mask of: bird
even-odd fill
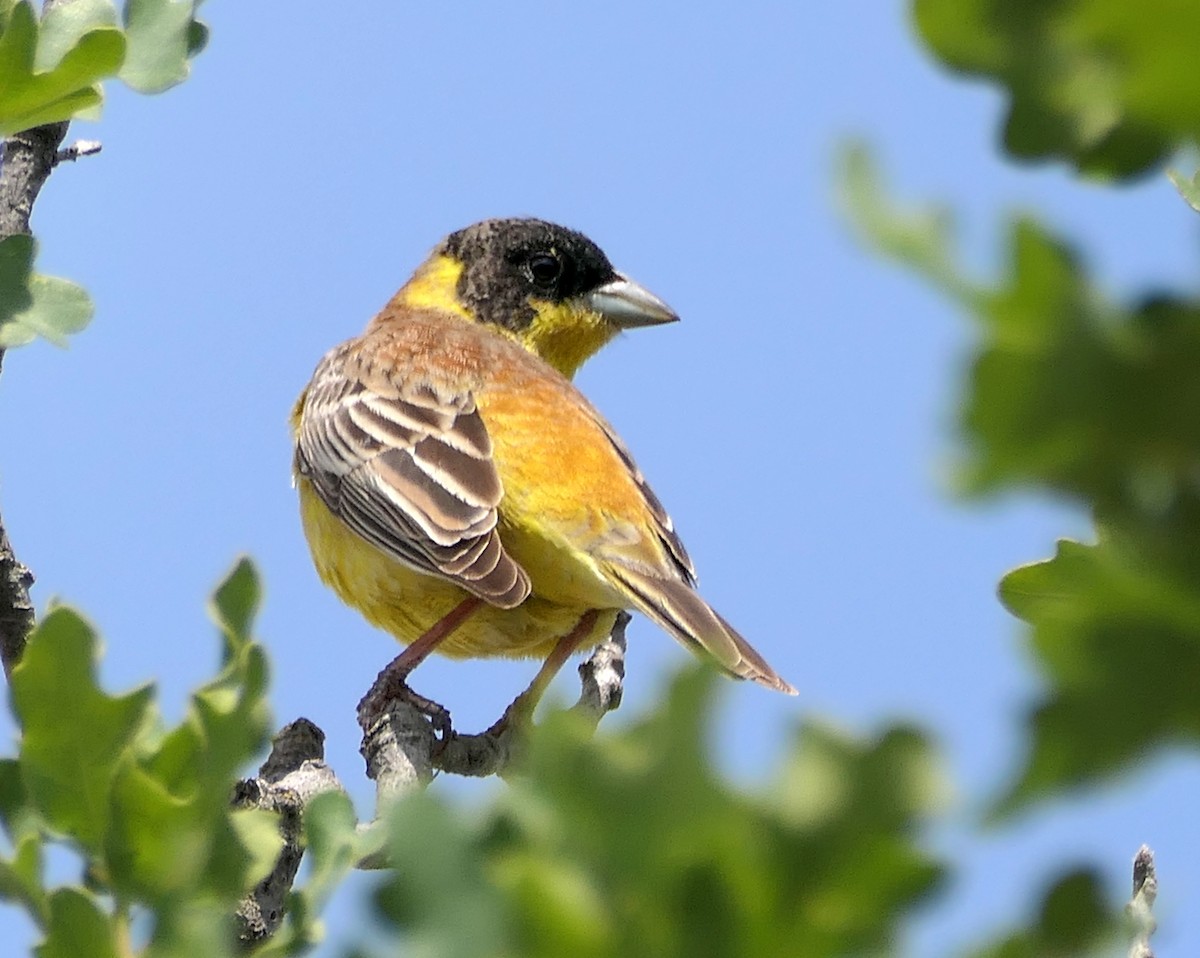
[[[390,695],[405,693],[449,733],[448,714],[407,688],[407,675],[433,651],[453,657],[532,657],[544,662],[520,700],[527,715],[570,655],[606,640],[623,610],[638,610],[689,649],[711,658],[725,673],[792,695],[797,692],[696,590],[696,571],[671,519],[614,429],[571,381],[582,363],[623,331],[675,322],[679,318],[665,302],[614,268],[599,246],[579,232],[537,218],[487,219],[448,235],[359,335],[323,356],[292,410],[293,467],[303,527],[318,575],[342,600],[407,646],[382,672],[358,709],[365,729]]]

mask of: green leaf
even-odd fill
[[[390,852],[399,866],[378,892],[380,912],[415,953],[430,956],[495,955],[651,958],[700,954],[718,956],[795,954],[800,941],[807,957],[881,953],[895,939],[900,918],[935,889],[942,871],[916,841],[921,822],[945,792],[926,741],[912,729],[895,728],[865,742],[815,725],[799,730],[784,773],[767,788],[745,793],[715,772],[705,730],[713,708],[714,675],[695,669],[673,683],[659,711],[618,732],[594,739],[573,715],[554,716],[531,740],[526,774],[499,796],[492,814],[458,815],[426,793],[396,807]]]
[[[203,827],[210,824],[190,800],[170,794],[156,778],[130,761],[120,768],[114,780],[112,822],[105,845],[107,876],[116,890],[132,898],[154,902],[197,891],[208,865],[211,836]]]
[[[74,47],[90,32],[97,29],[117,27],[117,12],[111,0],[71,0],[71,2],[52,7],[41,20],[35,60],[35,69],[42,72],[53,70]]]
[[[404,880],[387,882],[379,891],[376,901],[383,918],[404,928],[414,955],[484,958],[517,955],[512,917],[489,880],[479,853],[479,836],[434,799],[421,793],[396,806],[392,819],[392,854],[395,861],[404,862]]]
[[[249,633],[260,590],[253,566],[243,559],[217,590],[211,605],[222,628],[223,649],[221,673],[194,693],[184,722],[169,731],[144,734],[138,742],[137,760],[120,767],[113,788],[113,822],[105,847],[108,872],[115,887],[124,894],[176,909],[179,901],[202,892],[232,902],[260,877],[279,852],[279,837],[275,821],[230,812],[228,798],[236,775],[265,744],[269,717],[265,703],[266,667],[262,649],[253,643]]]
[[[192,57],[199,55],[207,46],[210,35],[210,28],[201,21],[193,20],[189,27],[187,42],[187,56]]]
[[[971,953],[972,958],[1043,958],[1050,956],[1112,955],[1119,948],[1122,925],[1119,916],[1108,902],[1098,874],[1088,869],[1077,869],[1061,875],[1043,894],[1038,905],[1038,913],[1027,927],[1003,936],[994,942]],[[1126,945],[1119,950],[1123,955],[1127,949]]]
[[[60,346],[65,346],[69,335],[81,331],[91,319],[93,307],[89,297],[83,289],[65,280],[31,273],[36,251],[36,241],[30,235],[14,235],[0,241],[0,350],[27,344],[39,335]]]
[[[961,408],[967,451],[960,477],[963,490],[976,495],[1029,486],[1067,497],[1093,510],[1101,535],[1097,546],[1063,542],[1055,559],[1014,570],[1001,584],[1001,597],[1011,611],[1030,623],[1032,650],[1046,678],[1045,694],[1030,715],[1031,745],[1019,778],[1011,785],[994,813],[1008,814],[1038,798],[1102,779],[1159,748],[1200,737],[1200,584],[1200,483],[1200,344],[1200,298],[1157,294],[1129,303],[1113,302],[1098,289],[1075,250],[1029,218],[1018,218],[1010,227],[1006,268],[997,282],[965,300],[980,325],[981,339]],[[966,281],[925,269],[925,273],[955,296]],[[986,43],[972,55],[989,55]]]
[[[1167,170],[1167,176],[1185,201],[1196,211],[1200,213],[1200,170],[1190,177],[1186,177],[1174,170]]]
[[[49,919],[49,903],[45,893],[43,873],[43,853],[41,837],[37,835],[28,835],[16,843],[12,857],[8,859],[0,857],[0,899],[20,903],[36,923],[44,929]]]
[[[303,821],[307,877],[302,886],[293,889],[284,926],[273,938],[271,953],[294,954],[316,945],[321,939],[323,931],[318,918],[329,898],[365,853],[364,844],[358,834],[355,814],[348,796],[340,792],[327,792],[315,796],[305,807]]]
[[[0,32],[3,32],[6,28],[13,11],[20,0],[0,0]]]
[[[219,873],[223,868],[226,874],[215,885],[219,888],[223,886],[240,895],[271,873],[283,848],[283,842],[278,814],[262,809],[239,809],[231,812],[228,821],[238,849],[236,857],[223,854],[219,847],[215,859]]]
[[[227,643],[226,657],[233,656],[250,642],[254,619],[261,603],[261,583],[253,563],[247,558],[240,558],[215,591],[210,604],[210,614],[220,629]]]
[[[1030,716],[1031,737],[1020,775],[993,812],[997,816],[1009,815],[1037,798],[1098,779],[1142,759],[1151,749],[1185,741],[1200,742],[1200,710],[1194,692],[1200,677],[1200,595],[1188,575],[1173,576],[1162,563],[1151,563],[1110,537],[1097,546],[1061,541],[1054,559],[1013,570],[1001,583],[1001,597],[1010,611],[1032,624],[1032,646],[1049,683],[1044,698]]]
[[[0,819],[9,838],[15,843],[30,834],[37,834],[41,827],[41,822],[32,808],[21,774],[19,762],[14,759],[0,759]]]
[[[87,848],[97,850],[109,826],[112,783],[118,766],[130,755],[136,732],[146,723],[152,692],[148,686],[123,696],[109,696],[96,683],[97,639],[89,625],[72,610],[60,606],[48,613],[32,634],[24,656],[12,676],[13,705],[22,727],[20,764],[23,781],[32,802],[50,827],[74,838]]]
[[[35,67],[39,45],[39,29],[36,16],[29,2],[20,2],[12,9],[0,41],[0,74],[6,81],[0,88],[0,135],[6,136],[37,125],[69,119],[100,104],[102,95],[96,84],[99,80],[115,75],[125,57],[125,38],[119,30],[109,27],[91,28],[70,45],[64,39],[70,31],[67,21],[53,21],[45,59],[60,57],[53,69],[39,71]]]
[[[125,11],[125,25],[129,48],[120,76],[130,86],[141,93],[159,93],[185,80],[189,73],[189,57],[199,50],[206,38],[205,30],[193,20],[195,0],[128,0]]]
[[[34,950],[38,958],[120,958],[122,953],[118,946],[114,919],[102,911],[94,897],[81,889],[63,888],[55,892],[50,900],[50,922],[45,941]]]
[[[967,458],[959,477],[966,492],[986,493],[1019,484],[1039,485],[1095,505],[1106,514],[1157,514],[1192,494],[1193,478],[1200,452],[1200,419],[1189,414],[1200,402],[1200,300],[1159,295],[1128,305],[1110,302],[1089,278],[1077,253],[1030,218],[1016,218],[1009,228],[1005,274],[989,289],[957,274],[944,237],[929,236],[898,251],[895,236],[917,233],[911,218],[873,197],[878,184],[858,188],[857,221],[882,253],[900,257],[973,312],[980,323],[982,343],[972,365],[967,395],[962,404],[962,425],[968,441]]]
[[[841,146],[836,164],[839,196],[845,215],[865,243],[884,255],[916,271],[966,306],[974,305],[979,292],[960,272],[953,249],[953,221],[947,209],[930,206],[905,210],[890,202],[883,187],[877,168],[865,143],[849,142]]]
[[[1025,159],[1064,158],[1085,174],[1124,178],[1149,170],[1177,147],[1200,136],[1200,77],[1193,68],[1195,36],[1200,35],[1200,6],[1175,0],[1151,0],[1134,6],[1117,0],[1075,0],[1069,3],[1042,3],[1025,0],[914,0],[913,11],[918,30],[932,52],[951,68],[997,82],[1009,96],[1009,111],[1004,123],[1004,145],[1012,155]]]
[[[308,879],[303,894],[310,904],[310,909],[319,909],[344,875],[355,866],[361,854],[355,812],[348,796],[344,793],[331,791],[317,796],[306,806],[303,823],[307,858]]]

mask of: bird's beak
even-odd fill
[[[586,294],[584,298],[589,308],[602,316],[615,327],[625,329],[656,325],[677,321],[679,317],[668,305],[644,287],[618,273],[614,279]]]

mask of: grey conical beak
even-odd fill
[[[584,297],[590,309],[598,313],[614,326],[625,329],[656,325],[677,321],[679,317],[667,304],[644,287],[618,273],[616,278],[593,290]]]

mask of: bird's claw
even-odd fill
[[[429,720],[437,738],[435,752],[442,750],[454,734],[450,712],[442,705],[414,691],[408,686],[404,676],[387,675],[385,671],[359,703],[357,709],[359,724],[365,735],[388,711],[391,703],[398,702],[410,705]]]

